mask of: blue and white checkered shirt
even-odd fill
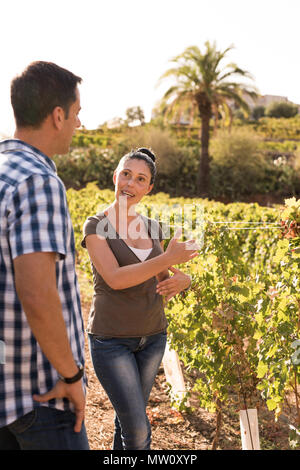
[[[68,209],[64,184],[57,175],[54,162],[38,150],[19,140],[13,139],[0,142],[0,345],[0,427],[7,425],[41,404],[33,400],[32,395],[44,393],[52,388],[58,379],[58,375],[41,350],[32,333],[15,290],[14,280],[13,259],[24,254],[36,252],[57,252],[56,274],[58,290],[70,345],[75,360],[84,363],[84,327],[81,312],[79,290],[75,268],[75,249],[73,228]],[[72,405],[65,399],[54,399],[42,405],[65,410],[72,409]]]

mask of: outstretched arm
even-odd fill
[[[170,266],[187,262],[197,256],[199,247],[195,244],[194,240],[183,242],[178,241],[178,235],[171,240],[166,251],[160,255],[144,262],[120,267],[113,253],[109,247],[106,240],[100,238],[97,234],[86,235],[86,245],[90,258],[98,272],[112,289],[119,290],[137,285],[166,270]]]

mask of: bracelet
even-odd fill
[[[59,374],[59,379],[65,383],[67,384],[71,384],[76,382],[80,380],[83,376],[84,372],[84,368],[82,364],[78,363],[77,364],[79,371],[72,377],[68,377],[68,378],[60,376]]]

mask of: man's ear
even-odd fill
[[[116,180],[117,174],[116,169],[113,174],[113,180],[114,186],[116,184]]]
[[[54,108],[52,112],[52,119],[54,127],[58,130],[61,130],[62,127],[65,119],[65,113],[62,107],[58,106]]]

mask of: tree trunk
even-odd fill
[[[199,165],[197,185],[197,189],[198,195],[204,197],[208,197],[209,191],[209,172],[210,168],[209,161],[209,129],[210,115],[206,114],[201,116],[202,123],[201,128],[201,153]]]
[[[197,185],[197,192],[199,196],[204,197],[208,197],[209,193],[209,172],[210,168],[209,159],[209,127],[210,119],[212,115],[212,104],[205,91],[201,91],[196,94],[195,98],[197,103],[200,116],[201,120],[201,153],[198,172]]]
[[[212,446],[212,450],[216,450],[217,448],[218,442],[219,440],[222,423],[222,412],[221,403],[219,399],[217,399],[216,421],[216,433],[213,440]]]

